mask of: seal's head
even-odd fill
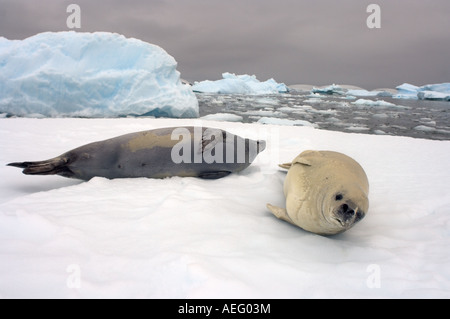
[[[366,192],[357,187],[342,187],[340,190],[329,193],[327,195],[323,200],[322,211],[323,218],[327,225],[327,234],[337,234],[345,231],[349,229],[364,218],[368,209],[368,198]]]

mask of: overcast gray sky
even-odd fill
[[[333,83],[358,85],[370,89],[382,87],[394,87],[405,82],[420,85],[450,81],[450,0],[215,0],[107,0],[103,1],[83,0],[0,0],[0,35],[9,39],[22,39],[40,32],[69,30],[65,22],[70,14],[65,11],[70,3],[79,4],[81,12],[81,32],[104,31],[116,32],[129,37],[134,37],[160,46],[176,59],[182,77],[190,81],[221,78],[223,72],[255,74],[260,81],[270,78],[289,84],[305,84],[324,85]],[[365,11],[370,3],[378,4],[381,9],[381,29],[368,29],[366,22],[370,14]]]

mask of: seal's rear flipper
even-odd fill
[[[280,167],[284,169],[289,170],[289,169],[292,165],[292,163],[285,163],[283,164],[279,164],[279,168]]]
[[[18,167],[23,169],[23,173],[27,175],[60,175],[66,177],[71,177],[75,174],[67,167],[68,162],[67,158],[58,157],[48,160],[44,161],[30,162],[24,162],[10,163],[6,166]]]

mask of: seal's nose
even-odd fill
[[[358,222],[364,218],[365,214],[362,210],[358,210],[360,209],[355,205],[353,203],[349,202],[350,203],[345,203],[340,206],[337,212],[338,218],[341,223],[341,224],[345,226],[354,224]]]
[[[353,219],[355,214],[355,210],[354,210],[347,205],[348,204],[344,204],[340,207],[340,211],[339,211],[345,222],[346,222],[351,219]]]

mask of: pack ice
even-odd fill
[[[348,88],[335,84],[318,88],[314,87],[309,91],[313,94],[342,95],[346,95],[348,97],[354,96],[379,97],[391,97],[395,99],[409,99],[432,100],[450,101],[450,83],[428,84],[420,87],[407,83],[405,83],[396,87],[396,91],[389,89],[382,89],[370,91],[363,89]],[[299,85],[293,85],[294,89],[301,86]],[[394,93],[390,92],[394,91]]]
[[[51,32],[41,33],[23,40],[10,40],[0,37],[0,113],[6,113],[17,116],[39,117],[111,117],[148,115],[158,117],[199,117],[198,102],[190,87],[182,84],[175,59],[160,47],[132,38],[127,38],[121,35],[103,32],[83,33],[71,32]]]

